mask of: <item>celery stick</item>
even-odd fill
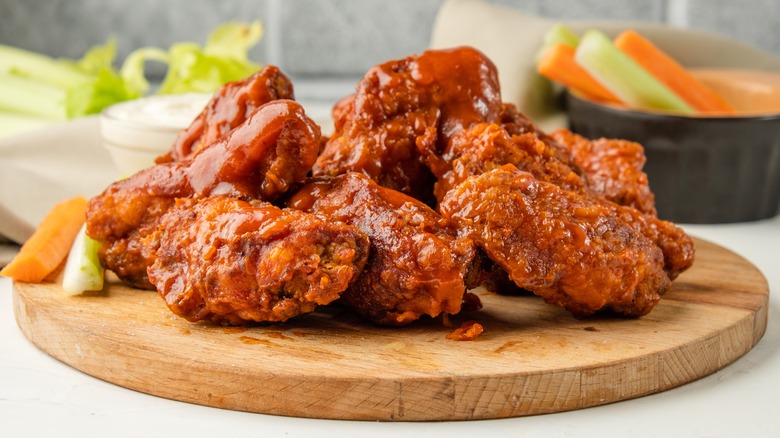
[[[249,24],[233,22],[224,24],[213,30],[203,48],[193,43],[180,43],[172,45],[168,51],[150,47],[139,49],[127,57],[121,71],[117,71],[113,65],[116,49],[115,41],[111,39],[105,44],[92,47],[80,60],[56,59],[40,54],[0,44],[0,112],[34,116],[49,120],[61,120],[97,113],[111,104],[140,97],[148,91],[149,85],[144,75],[144,61],[151,60],[168,63],[168,72],[156,94],[168,94],[190,92],[213,92],[225,83],[242,79],[257,71],[261,66],[249,60],[249,50],[262,38],[263,28],[258,20]]]
[[[77,295],[87,291],[95,291],[102,290],[104,281],[104,269],[100,263],[98,256],[98,252],[99,244],[86,234],[86,225],[83,225],[76,238],[72,246],[67,259],[63,275],[62,286],[64,292],[68,295]]]
[[[664,110],[683,113],[694,113],[693,109],[675,93],[655,78],[638,64],[614,46],[608,37],[598,30],[589,30],[584,34],[576,51],[575,56],[576,61],[590,74],[605,87],[630,106],[642,109]]]
[[[90,75],[79,70],[76,66],[38,53],[0,44],[0,73],[14,74],[56,86],[61,88],[65,88],[82,83],[90,79]]]
[[[66,93],[63,89],[47,84],[9,74],[0,74],[0,110],[33,116],[49,120],[66,120],[66,113],[63,105]]]
[[[576,49],[579,43],[579,37],[573,30],[564,24],[559,23],[554,25],[545,32],[542,45],[535,55],[535,62],[538,64],[548,49],[559,44],[564,44]]]
[[[570,28],[564,24],[558,23],[546,31],[543,39],[545,47],[550,47],[559,44],[565,44],[575,49],[579,44],[580,39],[576,33]]]

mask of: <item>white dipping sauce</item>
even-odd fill
[[[149,126],[180,130],[186,128],[202,110],[210,98],[211,94],[188,93],[190,94],[154,96],[120,103],[107,108],[104,113],[107,117],[117,120]]]
[[[180,131],[188,127],[209,101],[211,94],[188,93],[190,94],[152,96],[115,104],[105,109],[100,116],[100,127],[104,145],[108,150],[122,176],[127,176],[154,164],[155,158],[169,151]]]

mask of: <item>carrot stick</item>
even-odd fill
[[[729,114],[734,112],[733,108],[724,100],[689,73],[684,67],[648,40],[633,30],[627,30],[620,34],[614,41],[614,45],[673,91],[696,110],[707,113],[725,113]]]
[[[591,100],[615,103],[622,103],[615,95],[605,88],[581,67],[574,58],[575,49],[565,44],[559,43],[549,48],[542,56],[537,66],[537,70],[542,76],[546,77]]]
[[[78,232],[85,220],[85,216],[87,201],[84,197],[74,197],[56,204],[46,216],[34,233],[22,246],[18,255],[4,268],[0,271],[0,275],[10,277],[17,281],[38,283],[42,281],[51,273],[60,266],[67,256]]]

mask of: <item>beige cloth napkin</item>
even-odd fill
[[[97,117],[89,117],[75,121],[53,125],[48,128],[0,139],[0,242],[7,245],[8,241],[22,243],[29,237],[46,214],[56,202],[74,196],[81,195],[89,198],[99,193],[112,181],[117,178],[117,171],[107,152],[101,145],[98,121]],[[0,247],[0,258],[8,258],[9,248]]]
[[[612,37],[628,27],[638,31],[684,65],[690,67],[742,68],[780,71],[780,58],[727,37],[696,30],[671,27],[666,25],[640,22],[550,20],[527,14],[513,8],[477,0],[448,0],[442,5],[435,22],[430,44],[432,48],[444,48],[469,45],[480,50],[493,61],[498,70],[504,100],[515,104],[545,130],[565,126],[566,119],[554,95],[558,91],[535,72],[534,57],[542,43],[544,32],[555,23],[564,22],[580,34],[587,29],[596,27]]]

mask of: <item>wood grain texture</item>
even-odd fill
[[[166,398],[229,409],[290,416],[341,419],[418,421],[499,418],[557,412],[599,405],[659,392],[691,381],[721,369],[745,354],[759,341],[766,328],[769,290],[763,275],[746,260],[712,243],[698,240],[695,266],[682,275],[650,314],[637,320],[600,316],[579,320],[533,296],[505,296],[478,291],[485,307],[480,311],[451,318],[454,324],[473,318],[483,324],[486,331],[474,341],[459,342],[446,339],[448,331],[439,320],[425,320],[406,328],[381,328],[360,321],[347,311],[335,306],[280,324],[245,327],[219,327],[189,323],[170,313],[156,293],[134,290],[113,282],[100,295],[69,297],[62,295],[57,284],[14,284],[14,308],[19,328],[36,346],[66,364],[114,384]]]

